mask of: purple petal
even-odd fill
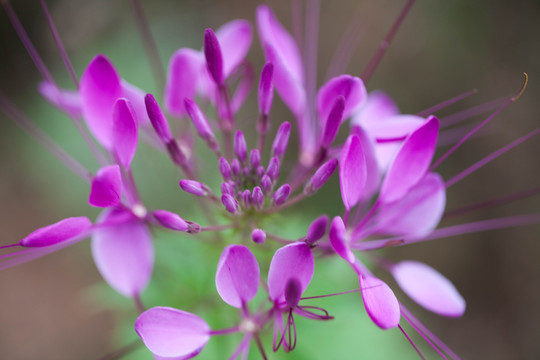
[[[378,159],[376,153],[376,145],[370,136],[359,126],[353,126],[351,133],[358,136],[360,141],[366,162],[366,182],[362,196],[362,199],[367,199],[369,198],[378,191],[382,176]]]
[[[122,90],[120,78],[116,70],[108,58],[103,55],[97,55],[90,63],[85,70],[81,77],[79,93],[80,97],[83,116],[89,129],[97,140],[107,149],[112,149],[112,116],[114,104],[118,98],[122,96]]]
[[[277,206],[284,204],[289,197],[291,190],[291,188],[289,184],[284,184],[276,190],[273,196],[273,203]]]
[[[91,206],[98,207],[111,207],[119,205],[121,201],[122,183],[120,168],[118,165],[109,165],[111,166],[106,166],[98,170],[92,181],[88,202]]]
[[[329,178],[334,172],[338,164],[338,159],[332,158],[322,165],[317,170],[305,186],[303,191],[307,195],[311,195],[316,192],[319,188],[323,186]]]
[[[221,26],[215,33],[220,45],[223,58],[223,74],[226,79],[244,59],[250,48],[252,40],[252,31],[251,24],[247,21],[242,19],[238,19],[229,22]]]
[[[304,242],[297,242],[285,246],[277,250],[272,259],[269,270],[268,277],[268,287],[270,298],[276,302],[285,302],[284,292],[287,282],[292,278],[297,278],[301,285],[301,289],[300,293],[303,293],[309,284],[313,275],[314,269],[314,259],[310,247]]]
[[[122,91],[122,96],[128,99],[131,104],[133,113],[137,122],[139,126],[145,127],[150,125],[150,121],[146,110],[145,101],[145,92],[139,88],[133,85],[122,79],[121,81]]]
[[[432,232],[437,226],[444,212],[446,200],[446,188],[443,180],[437,173],[429,173],[416,185],[408,191],[404,197],[392,203],[382,204],[377,215],[377,232],[388,234],[408,236],[406,238],[420,238],[425,236]]]
[[[364,128],[369,132],[370,136],[376,139],[403,139],[413,132],[426,122],[426,119],[413,115],[396,115],[387,117],[382,121],[375,122]]]
[[[345,97],[345,107],[343,113],[342,120],[346,119],[361,106],[368,96],[363,82],[360,78],[349,75],[342,75],[329,80],[325,85],[323,85],[320,89],[317,96],[317,106],[319,118],[320,121],[326,121],[331,110],[336,97],[341,96]]]
[[[140,314],[135,323],[135,330],[146,346],[153,354],[159,357],[170,358],[177,358],[191,355],[201,349],[208,342],[210,329],[207,323],[196,315],[183,311],[168,307],[154,307]]]
[[[330,147],[336,136],[338,132],[343,116],[345,105],[345,99],[342,95],[338,95],[338,96],[333,103],[326,120],[324,123],[324,129],[322,133],[321,147],[326,149]]]
[[[274,66],[274,83],[278,92],[285,103],[296,116],[300,115],[305,106],[306,96],[303,84],[303,68],[299,50],[293,38],[283,27],[278,21],[269,7],[263,5],[257,8],[257,24],[261,43],[265,54],[266,60],[272,62]]]
[[[42,247],[54,245],[74,238],[81,234],[92,226],[91,221],[85,217],[70,217],[53,224],[40,228],[36,230],[21,240],[19,244],[24,247]]]
[[[166,118],[163,112],[152,94],[147,94],[145,97],[145,105],[148,116],[154,129],[159,137],[163,143],[167,144],[173,140],[172,134]]]
[[[63,111],[69,115],[76,117],[80,117],[82,115],[81,104],[80,98],[78,92],[58,88],[56,85],[51,83],[47,81],[42,81],[38,86],[38,90],[43,97],[50,103],[54,106]]]
[[[447,278],[431,267],[425,264],[414,261],[402,261],[392,267],[392,274],[403,291],[411,298],[420,305],[427,309],[440,315],[452,317],[458,317],[463,315],[465,311],[466,305],[465,301],[451,282]]]
[[[396,200],[402,197],[425,175],[434,154],[439,126],[439,122],[437,118],[432,116],[420,127],[406,138],[390,166],[381,186],[380,201],[388,203]]]
[[[309,244],[313,244],[322,238],[326,233],[328,227],[329,219],[328,215],[321,215],[312,222],[309,227],[307,232],[306,239]]]
[[[260,272],[258,263],[255,257],[247,247],[243,245],[229,245],[224,250],[221,255],[217,268],[215,281],[217,290],[223,301],[232,306],[238,308],[252,299],[256,294],[258,289]]]
[[[274,70],[272,62],[267,62],[262,69],[261,74],[258,91],[258,102],[259,110],[261,114],[268,115],[273,101],[273,90],[274,86],[273,75]]]
[[[220,43],[212,29],[209,28],[204,31],[204,53],[206,61],[207,68],[211,76],[215,83],[219,86],[223,85],[224,81],[223,66],[223,58]]]
[[[357,204],[363,194],[367,178],[366,161],[361,143],[359,137],[356,135],[350,135],[347,139],[343,147],[339,161],[339,172],[341,196],[345,207],[348,210]]]
[[[127,297],[131,297],[141,293],[149,282],[152,273],[154,258],[154,253],[151,235],[146,225],[138,220],[134,219],[124,223],[95,229],[91,244],[94,261],[99,271],[103,277],[113,289]],[[112,216],[116,216],[114,212],[124,212],[121,210],[101,213],[98,222],[105,221]]]
[[[115,102],[113,113],[113,147],[116,158],[119,164],[125,168],[129,168],[133,159],[137,148],[138,134],[138,130],[131,104],[126,98],[120,98]]]
[[[347,237],[346,230],[345,226],[341,217],[337,216],[333,220],[330,229],[329,236],[330,242],[333,248],[336,253],[350,264],[352,265],[357,261],[353,253],[348,246],[347,241]]]
[[[382,91],[374,91],[367,96],[367,100],[363,103],[361,107],[351,120],[351,124],[367,128],[372,124],[376,124],[390,116],[399,114],[399,111],[392,98]]]
[[[164,103],[167,111],[178,117],[183,117],[186,113],[184,102],[185,98],[195,99],[198,82],[204,69],[204,58],[202,54],[192,49],[185,48],[177,51],[171,58],[169,64],[167,81],[164,96]]]
[[[363,278],[360,275],[359,280],[362,296],[366,310],[369,316],[376,325],[382,329],[385,330],[395,327],[399,324],[400,318],[400,308],[396,297],[388,285],[378,278],[372,277]]]

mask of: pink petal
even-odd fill
[[[122,79],[121,81],[122,91],[122,96],[128,99],[131,104],[134,115],[138,125],[143,127],[150,126],[150,121],[146,109],[145,102],[145,98],[146,92]]]
[[[141,293],[149,282],[153,267],[154,253],[151,235],[145,224],[136,219],[120,224],[96,229],[92,238],[92,254],[98,270],[111,287],[125,296],[131,297]],[[106,211],[98,218],[98,222],[105,221],[116,212],[123,212],[123,210],[116,210],[110,212]]]
[[[381,280],[375,277],[369,277],[363,278],[360,275],[359,280],[362,296],[366,310],[369,316],[376,325],[382,329],[385,330],[395,327],[399,324],[400,318],[400,308],[396,297],[388,285]]]
[[[376,124],[390,116],[399,114],[399,110],[393,100],[385,93],[381,91],[373,91],[367,96],[367,100],[363,103],[361,107],[351,120],[351,125],[360,126],[367,129],[371,124]]]
[[[378,191],[382,176],[379,166],[379,162],[376,155],[376,145],[373,140],[360,126],[354,126],[351,131],[351,134],[357,135],[360,141],[366,163],[366,182],[362,196],[362,199],[368,199]]]
[[[414,261],[402,261],[392,267],[392,274],[403,291],[412,299],[420,305],[427,309],[440,315],[452,317],[458,317],[463,315],[465,311],[466,305],[465,301],[451,282],[447,278],[431,267],[425,264]]]
[[[435,150],[439,126],[439,122],[437,118],[432,115],[425,123],[406,138],[390,166],[381,186],[380,199],[381,202],[392,202],[402,197],[423,177],[431,162]]]
[[[186,358],[185,356],[192,355],[199,352],[205,345],[208,341],[210,337],[209,333],[210,329],[207,323],[199,317],[193,314],[183,311],[168,307],[154,307],[140,314],[135,323],[135,330],[149,350],[156,356],[166,358]]]
[[[277,250],[273,257],[269,268],[268,279],[268,287],[270,298],[276,302],[285,302],[284,292],[287,283],[292,277],[297,278],[301,285],[301,293],[303,293],[309,284],[313,275],[314,269],[314,259],[310,247],[304,242],[297,242],[285,246]]]
[[[85,70],[81,77],[79,94],[81,102],[83,116],[89,129],[97,140],[107,149],[112,149],[112,116],[114,103],[118,98],[122,96],[122,89],[119,75],[108,58],[103,55],[97,55],[90,63]]]
[[[76,117],[80,117],[82,114],[80,98],[78,92],[58,88],[56,85],[51,83],[47,81],[42,81],[38,86],[38,90],[43,97],[50,103],[54,106],[63,111],[69,115]]]
[[[115,102],[113,113],[113,147],[114,153],[119,164],[125,168],[129,168],[135,154],[137,148],[138,134],[137,124],[135,119],[133,110],[130,102],[124,98],[120,98]]]
[[[244,304],[252,299],[256,294],[258,289],[260,272],[258,263],[255,257],[247,247],[243,245],[229,245],[224,250],[221,255],[217,268],[216,275],[216,287],[219,294],[226,303],[234,307],[239,308]]]
[[[320,89],[317,96],[317,105],[319,120],[323,122],[327,119],[328,115],[337,96],[344,96],[346,102],[342,120],[346,119],[361,106],[368,96],[363,82],[360,78],[349,75],[342,75],[329,80],[325,85],[323,85]]]
[[[367,168],[364,153],[359,137],[356,135],[350,135],[347,139],[343,147],[339,161],[339,174],[341,195],[345,208],[349,210],[351,208],[356,205],[363,195],[367,177]]]
[[[203,73],[206,72],[204,56],[199,52],[192,49],[184,48],[177,51],[171,58],[169,64],[167,80],[164,96],[164,101],[167,111],[176,116],[181,117],[185,116],[186,112],[184,105],[184,99],[187,98],[191,99],[195,98],[198,82]]]
[[[437,226],[444,212],[446,200],[446,188],[443,180],[437,173],[428,173],[421,181],[408,191],[404,197],[392,203],[382,204],[376,217],[377,225],[377,232],[388,234],[408,236],[406,238],[420,238],[425,236],[432,232]]]
[[[251,25],[248,21],[239,19],[228,22],[219,28],[216,33],[217,38],[220,44],[223,58],[223,69],[224,77],[227,78],[232,72],[244,59],[250,48],[252,40],[252,30]]]
[[[336,253],[350,264],[352,265],[357,261],[353,253],[348,246],[346,236],[347,238],[345,226],[341,217],[337,216],[333,220],[331,226],[329,234],[329,239],[333,249]]]
[[[420,127],[426,120],[421,117],[413,115],[395,115],[387,117],[382,121],[375,122],[365,127],[371,136],[376,139],[398,139],[403,138],[403,139]]]
[[[86,231],[89,230],[92,225],[91,221],[85,217],[69,217],[58,222],[38,229],[33,232],[20,241],[20,245],[24,247],[42,247],[54,245],[74,238]]]
[[[303,68],[299,50],[293,38],[283,27],[276,18],[272,11],[269,7],[263,5],[257,8],[257,25],[261,44],[265,53],[266,60],[272,62],[274,66],[274,82],[276,89],[284,102],[295,115],[299,116],[305,107],[306,96],[303,83]]]
[[[99,169],[92,180],[90,193],[88,201],[91,206],[98,207],[111,207],[119,205],[121,200],[122,182],[120,169],[118,165],[111,165]]]

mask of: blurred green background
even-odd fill
[[[467,144],[439,169],[445,179],[539,125],[538,100],[540,96],[540,1],[438,1],[418,0],[368,85],[368,90],[383,89],[393,96],[403,113],[414,113],[476,87],[480,93],[440,113],[450,114],[518,90],[525,70],[531,78],[522,98],[496,117],[483,134]],[[540,355],[540,313],[538,225],[456,237],[385,251],[385,255],[394,260],[411,259],[427,262],[451,279],[468,302],[467,313],[460,319],[443,319],[416,306],[401,294],[392,280],[381,275],[422,321],[464,359],[538,359]],[[118,295],[102,281],[92,262],[88,240],[48,257],[1,272],[0,333],[1,359],[96,359],[136,339],[132,326],[136,314],[130,301]],[[0,222],[3,232],[0,244],[14,243],[33,230],[64,217],[86,215],[94,218],[98,212],[87,205],[88,187],[5,117],[0,115]],[[127,0],[49,0],[50,10],[79,76],[94,54],[105,53],[113,62],[124,79],[161,97],[161,90],[156,88]],[[230,326],[236,320],[235,310],[221,302],[214,290],[213,277],[220,251],[200,243],[193,237],[157,232],[157,263],[152,283],[143,298],[147,306],[168,305],[199,313],[214,328]],[[366,316],[359,293],[320,302],[337,319],[327,323],[299,319],[298,349],[290,354],[270,354],[271,358],[318,359],[413,359],[417,357],[397,329],[385,332],[376,328]],[[4,11],[0,11],[0,89],[18,104],[44,130],[84,164],[94,171],[97,166],[68,120],[39,97],[36,90],[39,75],[12,28]],[[142,1],[164,65],[174,51],[181,47],[201,48],[204,28],[218,26],[237,17],[253,21],[257,1],[147,1]],[[340,37],[351,21],[359,23],[359,45],[347,70],[359,76],[405,1],[363,1],[335,0],[322,3],[319,48],[319,87]],[[448,209],[539,185],[539,141],[533,139],[448,190]],[[147,206],[174,210],[204,224],[204,219],[194,208],[194,200],[177,189],[180,176],[164,156],[142,144],[133,169]],[[332,217],[342,211],[336,179],[319,195],[273,221],[276,234],[291,238],[301,237],[310,221],[324,211]],[[71,87],[37,0],[21,0],[12,2],[25,27],[59,84]],[[355,276],[341,260],[318,261],[315,278],[307,296],[357,287]],[[538,211],[538,197],[532,197],[510,205],[486,210],[453,220],[457,223]],[[199,358],[225,358],[239,342],[239,335],[212,339]],[[291,29],[290,1],[282,0],[270,3],[282,23]],[[241,125],[253,127],[257,112],[253,95],[238,117]],[[249,55],[257,74],[264,63],[256,34]],[[272,119],[281,122],[292,118],[276,95]],[[152,357],[141,347],[126,359]],[[215,174],[214,158],[209,158],[206,168],[207,174]],[[436,358],[435,352],[427,350],[428,358]],[[250,358],[259,358],[253,347]],[[209,293],[208,303],[199,300]],[[262,274],[268,266],[261,261]],[[215,303],[216,311],[208,310]]]

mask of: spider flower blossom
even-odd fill
[[[156,359],[187,359],[199,355],[212,336],[239,333],[244,334],[230,358],[248,358],[252,342],[266,360],[265,333],[272,334],[271,351],[294,351],[301,330],[294,319],[331,320],[328,310],[307,304],[308,300],[360,291],[366,314],[377,327],[386,330],[398,327],[422,358],[423,354],[404,328],[405,322],[443,358],[458,356],[414,317],[385,281],[377,273],[387,271],[407,296],[430,312],[449,317],[459,317],[465,312],[466,302],[452,282],[430,266],[411,259],[394,263],[373,251],[458,234],[540,221],[537,216],[503,220],[504,226],[486,222],[437,229],[445,212],[447,188],[507,151],[540,132],[536,130],[506,146],[445,181],[435,169],[492,118],[521,95],[525,85],[472,130],[467,132],[443,155],[433,162],[442,130],[441,120],[428,112],[422,115],[401,114],[392,97],[379,90],[368,92],[365,84],[374,69],[371,64],[361,77],[348,74],[333,76],[317,90],[309,51],[302,48],[266,4],[256,8],[256,28],[265,58],[257,89],[258,116],[247,125],[257,132],[253,140],[249,128],[240,128],[236,119],[254,84],[253,68],[245,58],[251,48],[253,27],[249,21],[237,18],[214,31],[208,27],[201,36],[201,49],[181,48],[170,57],[163,95],[163,107],[152,95],[124,80],[109,58],[98,54],[88,64],[74,90],[60,89],[47,71],[6,0],[7,13],[44,77],[38,88],[43,97],[78,124],[81,119],[87,127],[78,127],[100,166],[91,172],[55,145],[39,130],[28,131],[89,184],[88,205],[104,209],[94,222],[86,217],[69,217],[34,231],[19,242],[1,248],[23,248],[0,256],[0,268],[17,265],[91,237],[92,256],[99,272],[110,286],[124,296],[133,298],[139,314],[134,329]],[[215,275],[215,287],[224,303],[238,310],[239,320],[229,328],[215,330],[197,314],[160,305],[145,310],[141,297],[152,277],[155,258],[153,238],[156,228],[192,234],[195,239],[222,248]],[[141,140],[169,156],[182,175],[169,181],[177,184],[199,204],[207,226],[186,220],[174,211],[148,208],[138,188],[132,166]],[[301,239],[288,239],[272,233],[272,221],[288,221],[288,216],[275,216],[321,190],[337,169],[343,216],[334,216],[332,221],[323,204]],[[351,267],[359,287],[343,292],[303,297],[315,275],[316,264],[336,254]],[[294,120],[277,122],[272,116],[274,89],[291,113]],[[28,128],[27,118],[0,93],[0,108],[24,128]],[[291,165],[289,139],[299,144],[298,160]],[[196,135],[204,143],[212,160],[200,155]],[[306,42],[316,41],[316,30],[306,27]],[[397,28],[410,8],[410,0],[394,24]],[[269,264],[266,280],[261,274],[259,264]],[[59,37],[55,37],[62,55],[68,59]],[[441,109],[459,100],[450,100],[434,108]],[[381,47],[373,58],[378,60],[387,47]],[[205,176],[209,163],[216,176]],[[42,1],[51,26],[54,30],[46,5]],[[268,137],[273,128],[276,132],[270,143]],[[139,19],[142,32],[149,30]]]

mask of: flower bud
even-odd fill
[[[272,181],[268,175],[264,175],[261,180],[261,188],[264,194],[269,194],[272,188]]]
[[[208,70],[210,74],[216,85],[221,86],[224,84],[223,61],[221,49],[217,38],[215,34],[212,29],[209,28],[204,31],[204,53]]]
[[[229,194],[223,194],[221,198],[222,203],[227,211],[231,213],[231,214],[235,214],[237,213],[239,209],[239,205],[235,198],[231,195]]]
[[[253,241],[258,244],[260,244],[264,243],[266,238],[266,234],[263,230],[259,229],[254,229],[252,232],[251,236]]]
[[[277,132],[272,146],[272,156],[276,156],[280,159],[282,159],[287,147],[289,139],[291,126],[289,122],[282,123]]]
[[[271,158],[266,172],[267,174],[271,179],[271,180],[276,181],[279,175],[280,162],[278,158],[275,156]]]
[[[204,196],[208,195],[210,188],[209,190],[208,186],[204,184],[197,181],[191,180],[181,180],[179,183],[180,187],[185,191],[191,194],[198,196]]]
[[[249,157],[250,167],[255,170],[256,169],[257,169],[260,164],[261,157],[260,153],[258,149],[252,149],[250,153],[250,159]]]
[[[238,130],[235,134],[234,141],[234,151],[238,159],[242,162],[246,161],[247,151],[247,146],[246,141],[244,135],[242,131]]]
[[[183,100],[186,110],[194,125],[199,135],[207,144],[211,150],[216,151],[219,149],[219,145],[211,128],[207,120],[202,112],[198,106],[193,100],[187,98]]]
[[[325,125],[321,142],[321,147],[326,149],[329,148],[332,143],[337,135],[342,118],[345,107],[345,98],[340,94],[336,99],[331,109],[327,119]]]
[[[329,221],[329,217],[326,215],[322,215],[314,220],[310,225],[308,229],[306,239],[308,244],[312,245],[319,240],[324,236],[328,227]]]
[[[304,188],[304,194],[311,195],[316,192],[319,188],[323,186],[335,170],[338,164],[338,159],[333,158],[322,165],[315,173],[309,181]]]
[[[252,195],[252,201],[254,205],[257,209],[261,209],[263,207],[264,203],[264,196],[261,187],[257,186],[253,188]]]
[[[263,116],[267,117],[270,111],[273,99],[273,65],[271,62],[267,62],[262,69],[260,81],[258,91],[258,99],[259,111]]]
[[[289,184],[285,184],[283,185],[277,189],[273,196],[273,200],[274,204],[278,206],[283,204],[288,198],[290,194],[291,190],[290,186]]]
[[[172,212],[164,210],[156,210],[153,214],[154,218],[163,226],[169,229],[178,231],[182,231],[187,232],[189,227],[187,222],[178,215]]]
[[[219,170],[225,180],[229,180],[230,179],[231,171],[231,167],[229,163],[225,158],[221,157],[219,159]]]
[[[145,99],[146,110],[149,118],[154,129],[162,142],[166,144],[170,142],[173,138],[166,118],[163,112],[152,94],[146,94]]]

